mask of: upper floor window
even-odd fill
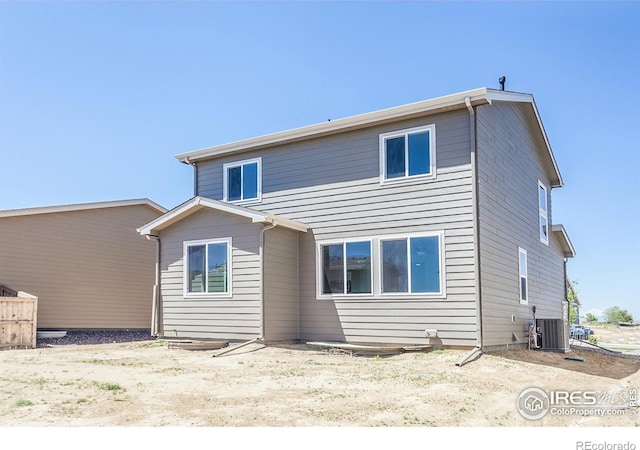
[[[371,241],[359,241],[357,242],[343,242],[320,245],[321,295],[372,294]]]
[[[224,164],[223,169],[223,193],[224,201],[237,202],[256,200],[260,201],[262,192],[261,161],[261,157],[237,162]]]
[[[184,289],[185,295],[230,294],[231,264],[231,238],[206,241],[188,241],[184,243],[185,284]]]
[[[540,241],[548,246],[549,241],[548,230],[548,203],[547,188],[542,182],[538,181],[538,187],[539,221],[539,229]]]
[[[380,160],[381,182],[397,181],[415,177],[435,177],[435,124],[386,133],[380,135]]]

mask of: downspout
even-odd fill
[[[160,321],[160,304],[161,300],[160,291],[160,266],[161,244],[159,236],[155,235],[146,235],[148,240],[154,240],[156,244],[155,280],[153,291],[151,326],[151,336],[161,336],[163,333]]]
[[[477,326],[477,344],[476,349],[481,350],[483,346],[482,335],[482,317],[481,284],[480,254],[479,207],[478,183],[477,168],[477,154],[476,129],[477,125],[476,120],[475,110],[471,103],[470,97],[465,97],[465,104],[469,112],[470,144],[470,153],[472,180],[472,209],[474,228],[473,240],[474,240],[475,259],[474,268],[476,285],[475,289]]]
[[[261,304],[260,313],[260,336],[258,339],[264,342],[266,330],[265,329],[265,311],[264,282],[265,278],[264,255],[264,250],[265,232],[271,229],[276,227],[276,223],[273,219],[271,223],[263,226],[260,233],[259,248],[260,272],[260,300]]]
[[[194,171],[194,196],[198,196],[198,177],[199,175],[198,166],[196,162],[192,162],[188,157],[186,157],[184,163],[193,167]]]

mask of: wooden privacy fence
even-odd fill
[[[18,292],[18,297],[0,297],[0,349],[7,348],[36,348],[37,326],[37,297],[31,295],[24,292]]]

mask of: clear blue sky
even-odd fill
[[[568,264],[570,278],[576,280],[584,312],[619,305],[640,320],[640,136],[640,2],[492,2],[349,2],[304,3],[154,2],[0,2],[0,209],[5,209],[147,197],[171,209],[193,195],[192,170],[172,157],[177,153],[480,87],[498,87],[497,78],[506,74],[508,90],[533,93],[566,185],[552,192],[553,222],[565,224],[579,256]]]

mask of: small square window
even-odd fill
[[[321,290],[321,295],[337,295],[372,294],[371,241],[360,241],[358,242],[344,242],[333,244],[320,245],[320,265],[322,285]]]
[[[406,238],[390,239],[381,240],[382,278],[382,293],[441,294],[442,290],[440,235],[434,236],[419,236]]]
[[[230,261],[231,247],[231,240],[229,238],[209,241],[189,241],[184,243],[185,285],[185,295],[230,294],[231,265]]]
[[[417,177],[435,177],[435,125],[430,125],[394,132],[380,134],[380,162],[381,182],[388,181],[395,181]]]
[[[252,159],[223,165],[223,193],[224,201],[235,202],[239,202],[261,200],[262,189],[261,176],[261,158]]]

